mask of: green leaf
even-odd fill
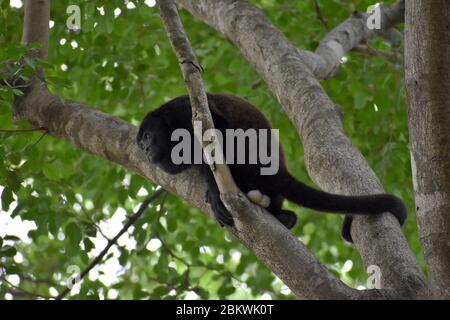
[[[176,217],[170,216],[167,220],[167,227],[169,232],[175,232],[177,228],[177,221]]]
[[[6,272],[8,275],[15,274],[20,274],[22,270],[21,269],[17,264],[12,264],[4,267],[6,267]]]
[[[159,286],[152,290],[151,295],[152,299],[160,299],[165,295],[169,293],[169,288],[166,286]]]
[[[66,236],[72,245],[73,247],[78,246],[82,238],[82,234],[81,230],[78,225],[74,222],[71,222],[66,226],[65,231]]]
[[[219,288],[218,292],[219,296],[227,297],[228,296],[235,292],[236,289],[233,287],[228,283],[225,284]]]
[[[43,168],[42,167],[44,175],[51,180],[59,180],[61,176],[60,170],[54,164],[50,163],[44,163]]]
[[[17,241],[21,241],[22,240],[18,237],[13,235],[8,235],[4,237],[3,236],[3,240],[7,240],[17,242]],[[0,244],[1,246],[1,242]]]
[[[16,255],[17,251],[14,247],[8,246],[4,246],[0,248],[0,257],[12,257]]]
[[[0,114],[6,114],[10,112],[12,106],[11,103],[3,99],[0,99]]]
[[[2,210],[5,211],[9,211],[10,204],[14,201],[12,190],[7,186],[3,189],[2,195],[1,193],[1,198]]]
[[[13,192],[17,192],[20,189],[21,185],[21,181],[16,172],[14,171],[8,171],[6,179],[6,182],[8,186]]]
[[[196,295],[197,293],[201,298],[205,300],[209,299],[210,295],[209,292],[202,288],[198,288],[196,291]]]
[[[85,251],[88,252],[92,250],[94,247],[95,249],[95,245],[89,238],[85,238],[83,241],[84,247],[85,247]]]
[[[15,89],[11,90],[13,91],[14,95],[19,96],[23,96],[24,94],[22,90],[18,89],[13,88]]]
[[[88,256],[86,252],[85,251],[81,251],[80,253],[81,261],[86,265],[88,265],[90,261]]]
[[[148,296],[148,293],[144,291],[140,285],[137,285],[133,291],[133,298],[136,299],[141,299]]]

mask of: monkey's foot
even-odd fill
[[[295,225],[297,222],[297,216],[294,212],[287,210],[282,210],[277,214],[274,216],[288,229],[292,229]]]

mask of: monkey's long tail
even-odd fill
[[[356,196],[348,196],[329,193],[312,188],[299,181],[288,172],[279,172],[279,179],[275,179],[280,183],[277,187],[281,191],[283,196],[289,200],[307,208],[322,212],[361,215],[379,214],[385,212],[389,212],[395,215],[402,226],[407,216],[407,210],[405,205],[402,200],[395,196],[387,194],[380,194]]]

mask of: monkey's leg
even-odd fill
[[[208,165],[202,165],[201,168],[203,174],[206,178],[207,186],[206,198],[206,202],[210,204],[213,211],[215,217],[221,226],[234,226],[234,222],[232,217],[228,211],[223,204],[220,198],[220,192],[218,188],[213,175]]]

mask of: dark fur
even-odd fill
[[[352,215],[359,214],[369,215],[390,212],[396,216],[402,226],[408,214],[405,206],[399,198],[386,194],[382,194],[363,196],[347,196],[328,193],[311,188],[299,181],[289,173],[286,167],[284,154],[280,143],[280,165],[278,173],[274,175],[260,175],[261,164],[250,165],[234,164],[229,166],[232,174],[239,188],[245,193],[252,190],[259,190],[271,199],[270,206],[266,209],[289,229],[296,225],[297,217],[293,212],[282,209],[282,203],[285,198],[302,206],[322,212],[347,214],[344,222],[342,234],[347,241],[352,241],[350,233]],[[171,142],[172,131],[178,128],[188,129],[192,133],[192,117],[190,104],[188,96],[183,96],[171,100],[147,115],[141,124],[137,138],[138,145],[145,153],[150,161],[158,165],[168,173],[175,174],[191,167],[193,165],[174,165],[171,160],[171,149],[179,142]],[[271,125],[264,115],[255,107],[243,99],[228,94],[208,94],[208,101],[216,129],[222,132],[225,140],[225,129],[270,129]],[[206,177],[208,186],[207,199],[221,225],[233,225],[232,217],[227,211],[221,201],[219,192],[210,169],[206,164],[201,164],[200,168]]]

